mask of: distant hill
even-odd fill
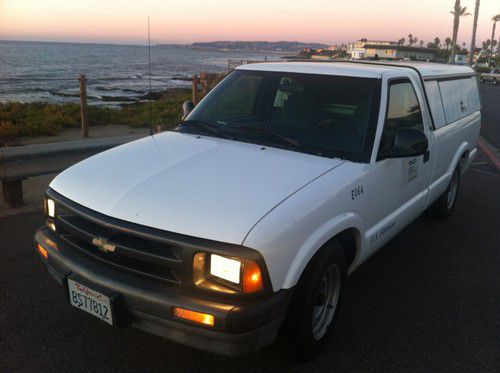
[[[297,52],[307,48],[312,49],[326,48],[328,45],[317,43],[307,43],[291,41],[280,41],[276,42],[258,41],[215,41],[213,42],[197,42],[190,45],[190,47],[194,49],[213,50],[244,51],[275,52]]]

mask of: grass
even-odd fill
[[[34,103],[15,103],[0,103],[0,138],[7,138],[25,136],[50,135],[58,135],[65,127],[80,127],[80,107],[78,103],[64,104]],[[149,127],[149,106],[145,103],[124,105],[122,108],[88,107],[88,113],[90,125],[118,124],[139,127]],[[175,89],[166,93],[159,99],[151,103],[153,125],[161,124],[168,127],[180,122],[182,114],[182,103],[191,98],[189,89]]]

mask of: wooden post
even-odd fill
[[[22,180],[3,180],[2,182],[3,200],[10,208],[14,208],[22,206],[23,204]]]
[[[198,91],[198,79],[196,75],[193,75],[192,82],[192,100],[195,105],[198,103],[199,92]]]
[[[81,115],[82,137],[86,138],[89,137],[88,125],[87,106],[86,82],[86,79],[85,75],[81,74],[79,78],[80,86],[80,93]]]

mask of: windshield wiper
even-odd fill
[[[182,128],[185,127],[203,130],[209,133],[218,137],[229,138],[221,131],[221,127],[205,121],[195,120],[188,120],[182,122],[176,127],[175,131],[179,131],[182,132]]]
[[[242,127],[231,127],[230,130],[234,132],[245,133],[252,133],[256,134],[261,135],[275,143],[279,143],[293,148],[293,149],[300,150],[316,155],[321,155],[321,153],[299,142],[298,140],[285,136],[263,127],[244,126]]]

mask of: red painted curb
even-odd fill
[[[496,170],[500,170],[500,160],[498,157],[490,148],[491,145],[482,137],[480,137],[478,141],[478,144],[481,149],[489,159],[492,164],[498,169]]]

